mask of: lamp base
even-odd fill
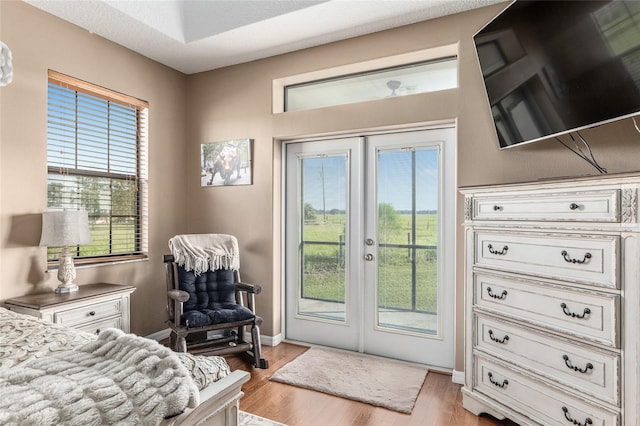
[[[74,284],[73,285],[67,286],[60,286],[54,289],[54,292],[58,294],[63,294],[70,293],[78,291],[79,287],[78,285]]]
[[[57,275],[60,285],[55,289],[55,293],[69,293],[78,291],[78,285],[74,284],[73,281],[76,277],[76,273],[73,261],[73,258],[68,247],[64,245],[60,257],[60,262]]]

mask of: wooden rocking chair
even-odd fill
[[[245,355],[254,367],[266,369],[269,363],[261,354],[260,332],[259,327],[262,323],[263,319],[255,314],[255,294],[261,293],[261,286],[240,282],[239,270],[223,269],[208,271],[197,276],[176,263],[173,255],[164,255],[164,260],[166,267],[168,324],[171,330],[170,347],[177,352],[206,353],[210,355],[223,355],[237,353]],[[250,341],[245,341],[244,330],[246,326],[250,327]],[[247,306],[243,305],[245,294],[247,299]]]

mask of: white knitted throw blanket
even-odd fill
[[[196,276],[210,270],[227,269],[239,270],[239,251],[237,239],[234,236],[225,234],[186,234],[175,236],[169,240],[169,246],[175,261],[178,265],[182,266],[188,271],[193,271]]]
[[[32,359],[21,365],[0,369],[0,425],[39,425],[159,425],[165,417],[177,414],[189,407],[195,407],[198,403],[198,390],[188,371],[171,350],[152,340],[128,334],[116,329],[107,329],[95,340],[72,350],[50,353],[40,358]]]

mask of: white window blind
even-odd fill
[[[74,254],[77,264],[119,261],[147,257],[147,126],[148,103],[53,71],[49,71],[48,94],[48,125],[47,148],[48,170],[48,210],[88,210],[92,240],[90,244],[76,247]],[[60,248],[49,247],[48,252],[48,261],[53,262],[59,258]]]

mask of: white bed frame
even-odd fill
[[[173,418],[169,419],[162,423],[163,426],[175,426],[179,425],[184,426],[200,425],[223,426],[238,426],[239,400],[244,394],[241,389],[242,385],[250,379],[250,373],[241,370],[237,370],[232,372],[227,376],[211,384],[200,391],[200,402],[198,406],[192,409],[189,409],[182,414]]]

